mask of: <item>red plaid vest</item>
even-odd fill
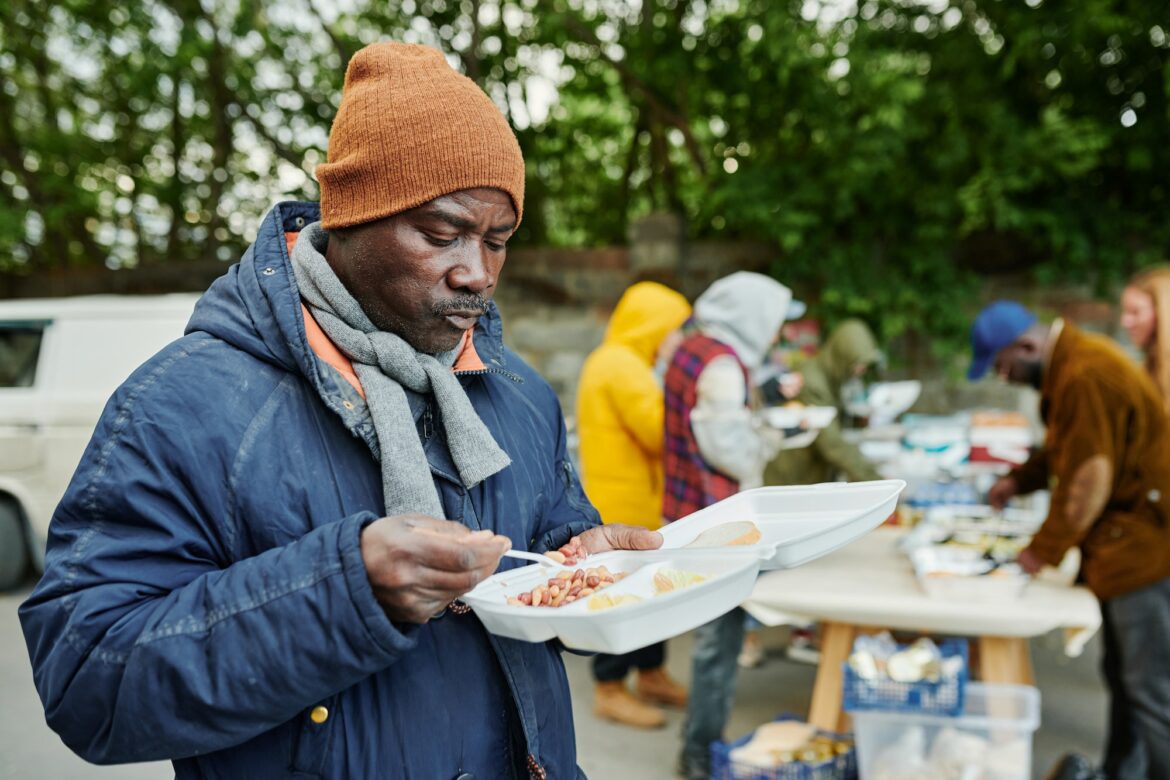
[[[729,346],[695,331],[683,341],[674,355],[666,374],[664,384],[665,408],[665,436],[663,458],[665,482],[663,516],[668,523],[738,493],[738,481],[716,471],[705,462],[701,456],[690,423],[691,412],[697,401],[697,381],[704,368],[715,358],[725,354],[734,357],[748,378],[748,371]]]

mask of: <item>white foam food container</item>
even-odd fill
[[[785,430],[795,428],[804,428],[811,431],[818,431],[830,425],[837,416],[837,408],[830,406],[772,406],[761,411],[763,418],[767,424],[775,428]]]
[[[557,638],[567,647],[578,650],[622,654],[681,634],[728,612],[748,598],[754,586],[760,563],[758,557],[720,554],[716,549],[680,558],[662,551],[617,551],[589,556],[579,567],[590,568],[605,565],[612,573],[625,572],[627,577],[600,591],[602,595],[637,595],[643,600],[601,610],[589,610],[589,597],[561,607],[537,607],[506,604],[508,598],[533,589],[555,575],[555,569],[535,564],[495,574],[462,597],[491,634],[537,643]],[[665,594],[654,593],[653,575],[664,566],[705,576],[706,580]]]
[[[937,505],[926,508],[922,521],[912,528],[899,542],[899,548],[908,553],[918,547],[942,544],[948,540],[964,541],[964,537],[993,539],[999,537],[1006,539],[1021,539],[1032,536],[1039,528],[1045,518],[1028,510],[1010,508],[997,512],[984,505]]]
[[[746,490],[669,524],[660,530],[664,538],[663,550],[677,550],[678,557],[716,553],[723,555],[746,555],[760,558],[760,571],[795,567],[836,550],[882,524],[895,510],[898,497],[906,485],[905,481],[894,479],[851,483],[827,483],[807,486],[767,487]],[[761,540],[754,545],[716,548],[684,548],[701,533],[723,523],[746,520],[753,522],[761,532]]]
[[[929,597],[949,600],[973,602],[997,602],[1018,599],[1031,578],[1015,563],[996,566],[978,550],[935,546],[922,546],[910,551],[910,557],[919,584]]]
[[[1044,521],[1045,515],[1035,511],[1012,507],[1008,507],[998,511],[987,505],[948,505],[930,506],[925,513],[923,522],[950,530],[976,530],[1007,535],[1028,534],[1035,533]]]
[[[866,400],[869,407],[869,416],[880,421],[891,421],[911,408],[920,396],[922,388],[921,382],[917,380],[907,380],[905,381],[875,383],[869,387]]]

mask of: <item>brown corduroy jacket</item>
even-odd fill
[[[1082,574],[1088,586],[1102,600],[1128,593],[1170,576],[1170,431],[1170,422],[1157,389],[1146,373],[1108,338],[1085,333],[1066,323],[1055,342],[1042,382],[1041,413],[1047,428],[1045,447],[1013,472],[1022,493],[1048,487],[1053,492],[1049,515],[1031,543],[1031,550],[1049,565],[1057,565],[1070,547],[1079,546],[1082,552]],[[1079,508],[1087,499],[1085,486],[1095,472],[1108,494],[1102,512],[1078,522]]]

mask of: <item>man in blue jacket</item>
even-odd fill
[[[508,547],[540,551],[657,547],[662,537],[644,529],[599,525],[566,455],[564,422],[551,388],[501,342],[501,321],[490,299],[523,206],[524,161],[508,125],[485,94],[426,47],[376,43],[351,60],[326,164],[320,166],[321,204],[281,203],[265,218],[253,247],[201,298],[184,337],[147,362],[113,396],[52,523],[44,577],[20,613],[47,721],[79,756],[101,764],[171,758],[178,778],[578,778],[568,686],[558,646],[491,637],[458,598],[498,568]]]

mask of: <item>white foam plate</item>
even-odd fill
[[[723,555],[750,555],[760,558],[760,571],[795,567],[836,550],[882,524],[894,512],[898,497],[907,484],[902,479],[849,483],[828,483],[808,486],[768,487],[747,490],[667,525],[661,531],[664,538],[663,549],[676,550],[679,557],[715,552]],[[722,523],[749,519],[761,530],[762,538],[756,545],[736,547],[681,549],[704,531]]]
[[[811,430],[805,430],[800,433],[783,438],[780,444],[780,450],[802,449],[812,445],[820,433],[820,429],[815,429]]]
[[[862,440],[858,446],[863,456],[872,461],[888,461],[897,457],[902,451],[902,447],[899,441],[886,441],[880,440],[866,441]]]
[[[938,505],[927,508],[923,522],[942,526],[949,529],[978,530],[1011,534],[1035,533],[1043,523],[1045,516],[1034,511],[1015,507],[1008,507],[997,511],[986,505]]]
[[[921,382],[917,380],[877,383],[870,386],[867,396],[867,402],[870,408],[870,416],[891,421],[911,408],[920,396],[922,388]]]
[[[926,546],[916,548],[909,553],[919,584],[930,598],[984,602],[1011,600],[1019,598],[1031,578],[1015,564],[1004,564],[996,573],[991,573],[993,563],[985,559],[979,550]]]
[[[836,417],[837,411],[835,407],[829,406],[815,406],[793,407],[776,406],[766,408],[761,412],[768,425],[778,429],[785,430],[799,427],[814,431],[818,431],[830,425]]]
[[[621,551],[592,555],[580,567],[589,568],[606,565],[611,572],[628,572],[627,577],[600,592],[613,595],[626,594],[641,596],[643,601],[602,610],[588,610],[588,598],[557,608],[507,605],[507,598],[546,583],[555,571],[535,563],[491,576],[461,599],[473,609],[489,633],[537,643],[557,638],[567,647],[579,650],[621,654],[679,635],[724,614],[746,600],[754,587],[760,561],[754,556],[725,556],[708,549],[704,554],[693,553],[681,559],[662,551],[639,552]],[[704,582],[655,596],[652,581],[655,572],[665,566],[708,576]]]

